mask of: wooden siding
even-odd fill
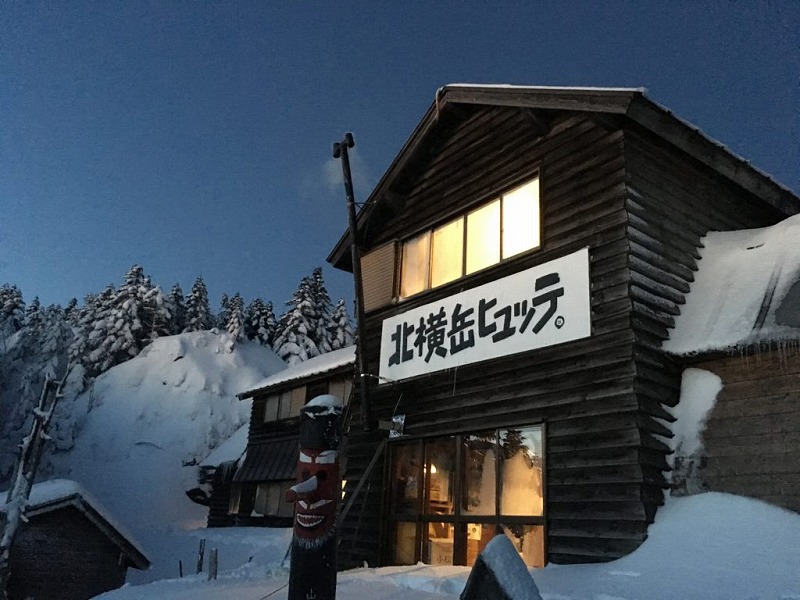
[[[752,355],[738,355],[699,363],[693,366],[713,372],[723,380],[723,386],[708,420],[703,436],[707,464],[700,470],[701,481],[707,489],[749,496],[800,512],[800,352],[796,347],[785,351],[772,350]]]
[[[628,223],[626,233],[630,248],[630,296],[633,308],[631,322],[636,341],[636,368],[635,389],[644,415],[672,420],[663,410],[662,405],[674,406],[679,398],[681,369],[672,358],[661,351],[661,343],[667,338],[693,281],[702,246],[701,237],[711,230],[732,230],[765,226],[776,222],[785,216],[709,169],[648,132],[633,127],[625,132],[625,151]],[[641,439],[651,447],[666,450],[661,441],[663,437],[651,420],[640,428]],[[654,495],[664,482],[658,480],[644,486],[644,495]]]
[[[124,583],[126,568],[120,564],[120,549],[75,507],[70,506],[30,518],[30,522],[21,529],[14,544],[11,555],[11,577],[9,583],[9,600],[22,600],[31,597],[41,600],[86,600],[106,591],[118,588]]]
[[[581,247],[590,246],[593,337],[373,389],[374,417],[389,418],[394,410],[407,415],[406,433],[432,435],[547,421],[547,500],[546,529],[548,560],[555,562],[607,560],[629,552],[641,543],[660,497],[643,496],[642,483],[660,480],[660,469],[667,467],[662,451],[643,445],[639,431],[651,422],[642,415],[634,392],[633,335],[630,329],[630,313],[626,199],[622,131],[607,128],[582,115],[555,118],[548,136],[541,140],[522,111],[510,109],[486,109],[463,122],[417,177],[404,182],[405,209],[401,217],[381,224],[380,235],[368,240],[374,245],[413,234],[494,196],[539,172],[541,180],[543,236],[541,249],[404,301],[401,308],[389,307],[369,314],[365,337],[370,350],[366,370],[377,373],[381,321],[389,316],[562,256]],[[341,526],[341,565],[379,564],[378,540],[354,536],[356,531],[381,531],[381,503],[376,498],[356,503]],[[349,440],[347,473],[348,487],[370,460],[385,432],[364,434],[355,426]],[[371,477],[372,490],[383,488],[378,469]]]
[[[374,249],[361,257],[362,276],[364,283],[363,296],[364,310],[368,312],[392,303],[395,295],[395,275],[398,265],[397,248],[398,244],[395,240]]]
[[[207,527],[228,527],[236,525],[235,516],[229,513],[230,500],[233,476],[236,469],[236,462],[231,461],[214,468],[212,474],[200,482],[210,484],[211,488],[211,492],[209,500],[209,510],[207,520]]]
[[[375,419],[389,419],[394,411],[406,415],[406,434],[435,435],[546,421],[546,549],[549,562],[605,561],[624,555],[640,545],[664,495],[668,430],[661,421],[673,419],[666,408],[679,400],[680,365],[661,350],[694,278],[703,236],[707,231],[759,227],[779,221],[784,215],[651,133],[625,119],[574,112],[538,111],[534,120],[524,108],[460,107],[456,118],[446,112],[426,139],[426,144],[386,188],[393,201],[370,217],[363,238],[367,250],[438,225],[536,175],[541,175],[542,247],[496,266],[370,313],[363,334],[367,346],[366,371],[377,374],[382,320],[400,313],[588,247],[590,251],[592,334],[590,338],[373,388],[372,408]],[[341,525],[341,566],[374,565],[381,562],[378,539],[357,532],[382,530],[382,504],[375,498],[358,500]],[[352,489],[386,433],[364,433],[354,425],[348,444],[347,489]],[[370,475],[371,493],[385,486],[378,469]]]

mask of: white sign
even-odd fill
[[[569,255],[386,319],[382,325],[379,377],[393,381],[583,338],[591,335],[588,247]]]

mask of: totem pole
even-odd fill
[[[339,450],[341,435],[342,401],[331,395],[322,395],[311,400],[303,409],[299,428],[299,455],[297,483],[286,492],[287,500],[295,503],[295,515],[293,533],[288,600],[334,600],[336,595],[336,555],[337,541],[335,528],[338,500],[341,495],[341,481],[339,469]]]

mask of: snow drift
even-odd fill
[[[196,465],[249,419],[250,401],[237,401],[235,394],[287,366],[272,351],[252,342],[234,342],[230,336],[206,331],[159,338],[133,359],[115,367],[96,379],[92,387],[76,399],[74,411],[77,416],[77,435],[73,449],[53,457],[56,475],[77,481],[91,492],[139,541],[149,555],[164,558],[160,563],[156,557],[150,571],[143,574],[131,573],[130,578],[148,580],[177,574],[179,559],[188,565],[196,548],[196,541],[172,533],[205,526],[206,509],[191,502],[184,492],[196,485]]]

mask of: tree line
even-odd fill
[[[353,345],[354,335],[345,300],[332,303],[324,283],[321,268],[315,268],[310,276],[303,277],[280,317],[275,316],[273,303],[257,297],[246,304],[241,294],[223,294],[217,312],[211,309],[205,282],[199,276],[187,295],[177,283],[167,294],[147,276],[139,264],[128,269],[120,286],[108,285],[102,292],[87,295],[81,306],[75,298],[62,307],[56,304],[44,307],[36,297],[26,303],[19,287],[7,283],[0,286],[0,437],[0,480],[7,476],[10,462],[9,448],[15,446],[46,378],[59,380],[69,364],[82,367],[84,386],[109,369],[136,356],[156,338],[182,333],[213,330],[228,333],[234,343],[250,340],[270,348],[291,365],[324,353]],[[54,434],[56,446],[67,448],[73,443],[69,418],[61,418]]]
[[[271,348],[290,365],[324,353],[352,345],[354,333],[344,298],[333,304],[325,286],[321,268],[314,269],[311,275],[302,278],[281,318],[276,318],[272,301],[255,298],[247,304],[238,292],[231,296],[223,293],[217,313],[211,310],[207,289],[202,277],[197,278],[187,295],[178,283],[167,293],[153,283],[140,265],[133,265],[120,286],[109,285],[100,293],[87,295],[82,306],[73,298],[64,308],[59,305],[41,306],[38,296],[26,305],[19,287],[9,284],[0,285],[0,355],[7,361],[38,356],[44,371],[56,376],[54,370],[65,353],[70,362],[82,365],[90,378],[137,355],[145,346],[158,337],[196,331],[218,330],[229,333],[235,341],[252,340]]]

